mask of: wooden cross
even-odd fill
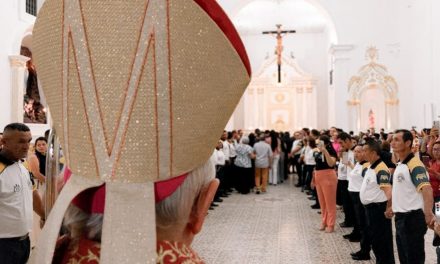
[[[283,49],[282,40],[283,36],[290,33],[296,33],[296,31],[294,30],[283,30],[281,29],[282,25],[280,24],[276,24],[277,30],[273,31],[263,31],[262,34],[265,34],[276,35],[277,43],[275,54],[277,55],[278,75],[278,83],[281,83],[281,73],[282,53]]]

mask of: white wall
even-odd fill
[[[305,0],[321,6],[327,11],[335,26],[339,44],[353,45],[353,49],[344,52],[338,56],[344,60],[339,63],[340,67],[335,69],[335,109],[333,113],[329,113],[327,120],[334,120],[334,125],[344,128],[348,127],[347,101],[348,97],[348,82],[351,76],[355,75],[360,67],[368,62],[365,59],[365,51],[368,46],[373,45],[379,49],[379,62],[387,67],[390,75],[394,76],[399,86],[400,112],[400,127],[409,128],[414,125],[419,129],[431,125],[432,120],[431,105],[437,110],[434,118],[440,113],[440,17],[440,0],[358,0],[354,1],[338,0]],[[321,72],[320,85],[326,86],[328,71],[324,69],[314,69],[314,65],[318,65],[318,59],[314,59],[316,54],[322,54],[324,46],[314,46],[298,39],[296,39],[295,54],[299,60],[301,66],[312,73]],[[230,0],[219,0],[220,4],[224,7],[227,13],[234,14],[238,12],[237,7],[251,0],[236,0],[233,5]],[[252,60],[260,61],[252,57],[259,58],[265,54],[257,54],[261,49],[248,47],[249,55]],[[267,49],[266,41],[251,43],[258,46],[262,45]],[[325,94],[325,90],[320,87],[321,95]],[[319,124],[327,123],[320,119]]]
[[[9,56],[14,55],[18,55],[20,52],[21,41],[25,35],[30,34],[30,30],[35,22],[35,17],[26,13],[25,10],[25,0],[12,1],[0,1],[0,35],[1,39],[0,44],[0,111],[0,130],[9,123],[18,121],[16,120],[12,120],[11,112],[13,108],[11,104],[12,100],[11,83],[11,68],[9,60]],[[34,135],[41,135],[46,130],[48,126],[38,125],[30,125],[32,131]],[[40,0],[36,2],[39,9],[44,1],[44,0]]]

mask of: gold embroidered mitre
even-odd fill
[[[59,228],[65,211],[71,200],[83,190],[106,183],[106,201],[103,230],[101,262],[106,263],[146,263],[155,259],[154,181],[163,180],[189,172],[203,163],[209,158],[222,131],[250,80],[250,67],[243,45],[232,24],[214,0],[46,0],[38,16],[34,29],[34,58],[53,119],[54,125],[59,134],[67,164],[74,173],[61,193],[50,215],[31,259],[35,263],[50,263]]]

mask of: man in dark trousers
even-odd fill
[[[391,220],[385,217],[386,210],[391,207],[391,197],[392,189],[390,179],[390,173],[388,168],[380,158],[381,147],[379,143],[373,139],[368,139],[363,147],[365,159],[371,164],[365,174],[360,191],[360,200],[365,207],[366,223],[366,229],[370,236],[373,251],[376,257],[376,264],[388,264],[395,263],[393,247],[392,228]],[[369,259],[369,255],[365,259]]]

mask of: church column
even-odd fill
[[[351,131],[357,132],[360,131],[361,120],[360,111],[360,105],[359,101],[355,100],[349,100],[348,102],[347,100],[347,105],[349,117],[349,123],[348,130]]]
[[[25,56],[19,55],[10,55],[9,60],[11,68],[11,122],[23,122],[23,104],[24,92],[26,88],[25,85],[25,79],[26,63],[31,59]]]
[[[314,114],[316,107],[314,95],[314,88],[312,84],[311,84],[307,86],[306,91],[306,105],[305,110],[307,114],[306,115],[306,121],[305,126],[308,127],[316,128],[316,117]]]
[[[245,93],[244,96],[244,125],[243,129],[247,130],[251,130],[254,129],[254,125],[253,121],[254,111],[253,113],[254,108],[254,104],[253,95],[254,90],[252,88],[248,88]]]
[[[262,87],[258,87],[257,90],[257,106],[258,120],[257,127],[261,129],[266,129],[265,125],[266,125],[265,117],[264,113],[266,109],[266,106],[264,100],[265,100],[264,95],[264,90]]]
[[[349,64],[351,57],[350,52],[354,49],[354,45],[332,45],[329,52],[333,59],[334,70],[333,75],[333,85],[329,87],[328,101],[329,99],[328,105],[329,103],[328,116],[329,126],[336,126],[345,129],[348,127],[348,119],[349,117],[347,113],[348,108],[345,102],[348,100],[348,95],[347,88],[350,77],[350,75],[353,71]]]
[[[308,87],[304,84],[302,90],[303,90],[302,99],[302,105],[301,109],[302,113],[302,117],[301,128],[308,127],[308,121],[309,123],[308,116],[309,101],[307,97],[308,92],[307,91]]]
[[[302,110],[303,92],[303,87],[301,86],[297,86],[295,89],[296,93],[295,100],[295,122],[294,126],[295,130],[297,130],[301,127],[303,122],[302,114]]]
[[[386,129],[389,131],[393,129],[397,129],[399,126],[398,104],[399,102],[398,100],[394,99],[395,100],[390,100],[386,102],[386,110],[387,114],[386,125]]]

